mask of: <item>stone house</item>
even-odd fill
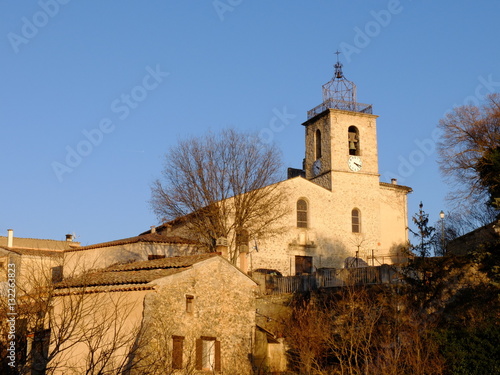
[[[14,270],[17,289],[17,294],[20,295],[27,293],[37,287],[52,281],[54,279],[60,279],[63,259],[63,251],[78,248],[81,243],[73,242],[72,235],[66,235],[66,241],[61,241],[44,239],[26,238],[14,237],[13,229],[8,229],[8,236],[0,236],[0,292],[3,293],[6,286],[7,278],[7,269]]]
[[[55,280],[59,280],[62,276],[63,251],[81,246],[78,242],[74,242],[71,235],[66,235],[66,240],[62,241],[43,239],[14,237],[13,229],[9,229],[6,236],[0,236],[0,294],[2,298],[0,304],[0,315],[4,316],[15,317],[16,346],[19,364],[23,364],[27,360],[26,356],[27,348],[32,345],[35,332],[40,321],[40,315],[47,291]],[[6,344],[8,337],[7,332],[11,333],[11,327],[5,318],[0,325],[0,356],[5,357]],[[13,313],[13,315],[4,315],[8,313]]]
[[[221,371],[225,374],[250,374],[252,367],[250,360],[255,332],[255,299],[256,283],[222,257],[213,253],[206,254],[171,257],[121,264],[98,270],[65,280],[57,286],[54,304],[54,315],[56,319],[52,325],[49,353],[53,352],[63,332],[71,327],[73,335],[60,342],[60,348],[48,366],[56,366],[56,373],[62,374],[71,371],[82,373],[91,366],[100,366],[115,373],[124,370],[130,373],[164,374],[188,372],[192,373]]]
[[[356,102],[356,86],[342,75],[341,64],[337,62],[334,78],[323,86],[323,103],[308,112],[307,119],[303,124],[305,131],[305,154],[303,170],[289,169],[289,179],[278,183],[277,187],[286,195],[286,213],[276,225],[284,229],[280,234],[267,238],[257,238],[250,231],[246,234],[247,242],[231,250],[240,252],[240,268],[246,272],[261,268],[278,270],[284,275],[297,275],[313,273],[316,269],[343,267],[348,259],[361,259],[368,265],[392,264],[403,260],[402,250],[408,241],[408,223],[407,194],[411,192],[411,188],[400,185],[393,178],[390,183],[381,182],[378,167],[377,127],[376,122],[378,116],[372,114],[372,106]],[[168,236],[180,235],[189,237],[189,215],[157,227],[156,233]]]

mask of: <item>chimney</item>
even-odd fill
[[[398,184],[398,182],[396,178],[392,178],[391,180],[391,184],[396,185]]]
[[[11,248],[12,246],[13,248],[13,229],[8,229],[8,234],[7,247]]]
[[[228,248],[227,239],[221,237],[216,240],[216,252],[219,252],[221,255],[223,257],[227,259],[228,259],[229,254],[228,253]]]
[[[248,261],[247,252],[241,252],[239,255],[240,267],[239,267],[240,269],[243,273],[247,273],[248,271]]]
[[[66,241],[69,242],[73,242],[73,235],[71,234],[66,234]]]
[[[151,226],[151,234],[155,234],[156,232],[156,227],[155,226]]]

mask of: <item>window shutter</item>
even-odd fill
[[[307,203],[305,200],[301,199],[297,201],[297,227],[302,228],[307,228],[308,226],[308,214],[307,209],[308,211]]]
[[[182,369],[183,365],[183,339],[185,338],[178,336],[174,336],[173,339],[172,361],[172,368],[175,369]]]
[[[197,339],[196,342],[196,364],[195,366],[196,370],[202,370],[202,366],[203,348],[203,340],[201,339]]]
[[[220,341],[215,341],[215,371],[221,372],[221,346]]]
[[[359,233],[361,232],[360,227],[361,222],[360,217],[360,211],[356,208],[352,210],[352,232],[355,233]]]

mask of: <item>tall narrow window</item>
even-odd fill
[[[218,341],[213,337],[202,337],[196,341],[196,369],[206,371],[221,371],[221,363],[220,359],[221,353],[220,341]]]
[[[302,228],[307,228],[308,226],[308,207],[307,202],[303,199],[299,199],[297,202],[297,227]]]
[[[315,160],[318,160],[322,155],[322,145],[321,132],[318,128],[315,133]]]
[[[348,129],[348,139],[349,155],[360,155],[360,146],[359,133],[358,129],[354,126],[350,126]]]
[[[360,233],[361,231],[361,222],[360,211],[356,208],[352,210],[352,232],[355,233]]]
[[[186,295],[186,312],[189,313],[193,313],[193,310],[194,296],[190,295]]]
[[[182,369],[183,365],[183,345],[184,337],[180,336],[173,336],[172,358],[172,368],[175,369]]]

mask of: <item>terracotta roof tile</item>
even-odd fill
[[[144,261],[112,266],[102,270],[96,271],[71,279],[64,280],[56,285],[56,289],[64,289],[70,287],[85,288],[85,290],[90,287],[132,284],[146,284],[160,278],[184,271],[196,263],[218,255],[215,253],[174,257]]]
[[[219,254],[216,253],[206,253],[202,254],[183,256],[169,257],[145,261],[142,261],[111,266],[105,270],[109,272],[114,272],[134,270],[157,269],[178,268],[182,268],[189,267],[196,263],[215,256]]]
[[[93,293],[106,292],[127,291],[131,291],[150,290],[154,289],[154,285],[146,284],[122,284],[120,285],[112,285],[92,286],[79,288],[63,289],[57,289],[54,293],[55,296],[62,296],[70,294],[74,294],[75,292],[82,293]]]
[[[172,274],[180,272],[185,269],[179,268],[173,269],[158,269],[131,271],[114,272],[102,271],[94,272],[86,274],[83,276],[63,281],[56,286],[56,289],[60,289],[70,287],[82,287],[86,288],[88,287],[112,285],[133,284],[146,284],[156,279],[171,275]]]

